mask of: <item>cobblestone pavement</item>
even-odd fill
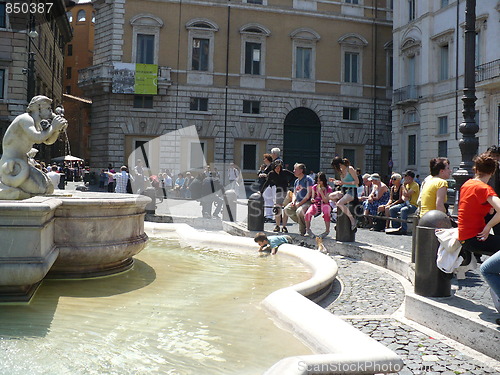
[[[469,374],[499,374],[499,372],[488,366],[498,366],[498,362],[481,362],[467,355],[463,355],[456,349],[438,339],[432,337],[396,319],[393,315],[403,302],[405,296],[403,287],[395,277],[384,271],[367,263],[341,256],[333,256],[339,267],[338,279],[331,293],[320,305],[340,317],[344,319],[363,332],[396,352],[404,360],[405,368],[397,374],[404,375],[429,375],[439,374],[446,375]]]

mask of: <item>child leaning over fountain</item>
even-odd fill
[[[277,253],[278,248],[281,244],[288,243],[292,243],[293,241],[290,235],[276,235],[267,237],[266,233],[260,232],[255,235],[254,241],[260,246],[258,251],[261,252],[266,251],[270,251],[273,255]]]

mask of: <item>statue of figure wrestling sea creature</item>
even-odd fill
[[[27,112],[16,117],[12,122],[5,133],[2,144],[3,152],[0,162],[0,199],[7,200],[19,200],[29,198],[33,196],[53,193],[54,187],[46,174],[35,166],[34,156],[38,151],[31,146],[43,143],[49,145],[55,143],[61,133],[66,129],[68,124],[61,111],[55,110],[61,114],[53,113],[51,107],[52,100],[45,96],[34,96],[28,105]]]

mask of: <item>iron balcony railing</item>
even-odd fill
[[[480,82],[498,77],[500,77],[500,59],[493,61],[483,64],[476,66],[475,72],[476,74],[476,82]]]
[[[404,87],[394,90],[393,95],[394,103],[396,104],[406,102],[413,102],[418,101],[419,97],[419,87],[415,85],[409,85]]]

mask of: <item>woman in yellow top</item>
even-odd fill
[[[448,158],[433,158],[430,162],[430,167],[431,177],[426,179],[423,184],[419,198],[420,204],[420,210],[419,217],[421,217],[430,210],[438,210],[446,213],[445,203],[446,203],[448,184],[446,180],[450,178],[452,172],[450,168],[450,164]]]

